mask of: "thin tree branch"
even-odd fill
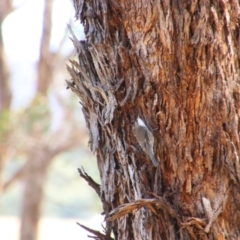
[[[78,170],[78,171],[81,177],[87,181],[89,185],[90,186],[95,190],[99,197],[100,197],[100,185],[93,180],[84,170],[82,166],[82,171],[79,167]]]
[[[76,224],[78,225],[87,231],[95,235],[96,237],[89,236],[89,237],[102,240],[115,240],[108,235],[103,234],[100,232],[89,228],[79,223]]]
[[[21,178],[24,173],[26,167],[26,163],[25,165],[16,171],[11,178],[4,183],[3,184],[2,190],[3,192],[5,191],[18,180]]]

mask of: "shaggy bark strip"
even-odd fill
[[[240,10],[238,1],[198,0],[193,1],[181,0],[152,1],[74,0],[76,16],[84,26],[86,40],[79,42],[73,34],[73,42],[78,55],[78,62],[72,62],[68,69],[72,78],[68,85],[80,98],[89,132],[89,143],[92,151],[96,153],[101,179],[100,194],[106,218],[110,217],[110,212],[135,203],[140,200],[147,201],[152,198],[152,193],[157,197],[164,197],[180,220],[178,221],[169,212],[151,205],[153,209],[142,207],[137,211],[132,211],[108,224],[108,234],[112,230],[116,239],[237,239],[240,235],[240,193],[239,189],[240,171],[239,159],[240,147],[239,139],[240,93],[240,49],[240,32],[239,28]],[[155,168],[148,157],[140,148],[134,134],[134,123],[139,116],[152,132],[154,139],[154,151],[160,166]]]
[[[114,239],[106,235],[101,233],[101,232],[91,229],[79,223],[76,224],[78,225],[87,231],[95,235],[96,236],[89,236],[87,237],[92,238],[100,240],[112,240]]]

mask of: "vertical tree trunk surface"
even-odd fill
[[[239,141],[240,87],[239,59],[240,55],[239,1],[169,0],[164,1],[114,0],[74,0],[76,18],[82,22],[85,28],[86,40],[79,42],[73,34],[73,41],[79,57],[79,63],[71,61],[72,65],[68,69],[73,79],[67,84],[80,98],[89,132],[91,150],[96,153],[101,179],[100,195],[107,221],[106,240],[112,230],[116,239],[165,239],[240,239],[240,217],[239,154],[240,148]],[[156,168],[136,140],[134,129],[134,123],[139,116],[154,136],[154,153],[159,164]]]

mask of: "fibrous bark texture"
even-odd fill
[[[153,1],[75,0],[76,18],[81,20],[85,28],[86,40],[79,42],[73,34],[73,42],[79,57],[79,63],[71,61],[72,65],[68,69],[73,79],[67,84],[80,98],[89,132],[91,150],[96,153],[101,179],[100,195],[107,220],[107,237],[112,229],[116,239],[238,239],[240,235],[240,181],[239,153],[240,75],[239,71],[240,45],[239,15],[240,10],[238,1],[170,0],[163,1],[157,0]],[[136,141],[134,133],[134,123],[139,116],[154,135],[154,151],[159,165],[156,169]]]

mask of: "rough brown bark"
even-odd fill
[[[240,233],[239,150],[239,116],[240,84],[239,60],[240,56],[239,1],[197,0],[193,1],[183,0],[152,1],[74,0],[76,16],[84,25],[87,40],[78,42],[73,35],[73,41],[79,57],[79,63],[73,62],[68,69],[73,79],[67,84],[80,98],[89,131],[91,150],[96,153],[101,179],[101,198],[107,219],[106,240],[112,229],[116,239],[239,239]],[[155,141],[155,154],[159,162],[159,166],[156,170],[146,155],[141,151],[134,135],[133,126],[137,117],[141,117],[153,133]]]

